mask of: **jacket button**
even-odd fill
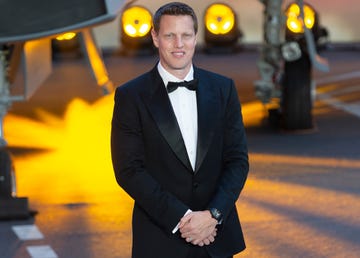
[[[198,182],[194,182],[193,184],[193,188],[197,188],[199,185],[199,183]]]

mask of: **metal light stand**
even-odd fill
[[[283,33],[282,28],[284,21],[284,16],[282,12],[282,0],[259,0],[264,4],[265,10],[264,8],[263,42],[261,46],[260,58],[257,63],[261,79],[255,82],[255,94],[264,104],[268,104],[273,98],[280,98],[280,91],[276,87],[273,80],[273,77],[280,68],[282,59],[280,49],[281,45],[283,42]]]
[[[4,118],[12,102],[18,98],[10,96],[8,73],[7,50],[0,49],[0,220],[9,219],[24,219],[30,217],[31,215],[28,204],[28,199],[25,197],[16,197],[16,184],[15,173],[10,152],[7,148],[7,143],[4,137],[4,129],[3,131]]]

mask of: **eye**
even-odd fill
[[[171,34],[166,34],[163,36],[167,39],[172,39],[174,36],[174,34],[170,33]]]

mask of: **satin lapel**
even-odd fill
[[[150,73],[152,77],[150,83],[153,87],[150,94],[143,95],[143,99],[147,106],[151,114],[161,133],[171,148],[177,156],[188,169],[192,170],[192,169],[187,153],[186,149],[176,117],[173,110],[164,85],[162,80],[155,67]]]
[[[199,83],[197,93],[198,120],[198,133],[197,154],[195,170],[195,174],[197,172],[207,153],[214,136],[214,132],[216,125],[216,121],[219,121],[217,107],[219,106],[218,101],[219,101],[215,91],[210,87],[211,84],[204,75],[203,77],[195,77],[199,79]],[[195,76],[197,75],[195,72]]]

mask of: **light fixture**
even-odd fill
[[[123,11],[121,18],[121,35],[122,53],[124,54],[135,53],[154,52],[153,44],[151,36],[152,20],[152,15],[149,10],[141,6],[130,6]]]
[[[318,48],[325,45],[327,41],[328,33],[327,29],[320,25],[318,12],[310,5],[306,3],[304,3],[303,11],[302,16],[303,14],[303,20],[301,16],[301,11],[299,5],[296,3],[290,3],[285,12],[286,16],[286,40],[298,40],[303,37],[304,33],[304,27],[311,30]]]
[[[312,29],[315,23],[316,17],[316,15],[314,9],[307,4],[304,4],[304,23],[300,16],[301,12],[299,5],[295,3],[292,3],[287,9],[286,11],[287,21],[286,23],[287,27],[291,32],[296,33],[303,33],[304,31],[303,22],[308,29]]]
[[[237,49],[238,45],[238,39],[243,36],[238,27],[237,17],[233,9],[229,6],[225,4],[219,3],[214,3],[207,8],[205,12],[204,18],[205,32],[205,50],[208,52],[232,52]]]
[[[82,54],[77,32],[71,32],[71,31],[59,35],[52,39],[51,44],[52,42],[52,54],[54,59],[65,56],[78,57],[82,56]]]
[[[60,41],[64,41],[71,40],[76,37],[76,33],[74,32],[69,32],[62,34],[56,37],[56,40]]]

